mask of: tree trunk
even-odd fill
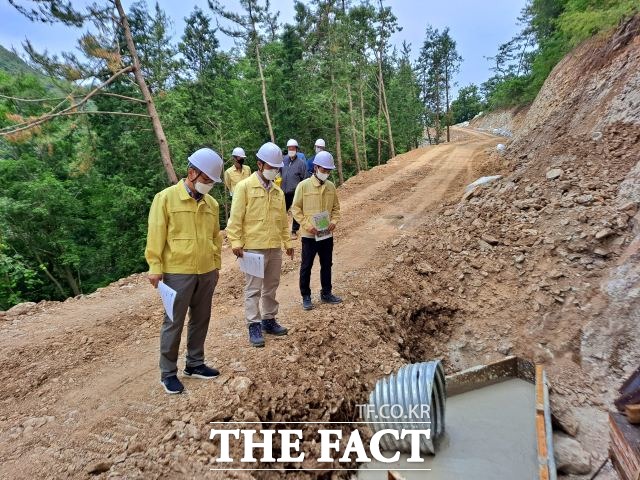
[[[62,268],[64,268],[64,272],[65,278],[75,297],[81,294],[80,288],[79,287],[73,275],[73,274],[67,265],[66,265]]]
[[[229,209],[228,200],[229,196],[226,184],[224,180],[224,166],[223,168],[222,176],[223,184],[224,198],[225,220],[225,228],[229,218]],[[220,154],[223,159],[225,158],[223,144],[223,140],[222,131],[220,127],[218,130],[219,136]],[[224,165],[224,159],[222,164]]]
[[[451,142],[450,141],[450,123],[451,123],[450,119],[449,96],[449,78],[448,67],[445,63],[445,98],[446,106],[447,128],[447,143]]]
[[[367,170],[368,168],[367,147],[366,142],[365,109],[364,104],[363,83],[362,78],[360,78],[359,87],[360,104],[361,122],[362,133],[363,151],[364,169]]]
[[[335,79],[333,71],[331,71],[331,84],[333,100],[333,109],[335,130],[336,154],[338,175],[340,184],[344,183],[343,167],[342,162],[341,142],[339,122],[339,118],[338,101],[336,89],[335,84]]]
[[[395,148],[392,131],[387,101],[382,69],[382,53],[380,50],[378,58],[379,78],[380,88],[382,96],[382,101],[383,111],[386,120],[388,132],[389,145],[391,158],[395,157]]]
[[[253,5],[250,0],[247,4],[248,13],[251,23],[251,30],[249,33],[249,39],[254,42],[256,58],[261,84],[261,91],[266,120],[271,141],[275,143],[275,138],[271,122],[266,93],[266,84],[261,61],[257,30],[256,25],[256,19],[254,18]]]
[[[439,77],[436,78],[435,97],[435,128],[435,143],[438,144],[440,143],[441,128],[440,111],[441,107],[440,102],[441,100],[439,88]]]
[[[381,88],[379,81],[378,84],[378,99],[377,126],[377,166],[381,165],[381,118],[382,103]]]
[[[378,165],[382,164],[382,132],[380,128],[380,116],[382,113],[382,98],[378,96],[378,115],[376,119],[376,125],[378,128]],[[378,87],[378,91],[380,90]],[[378,86],[379,88],[379,83]]]
[[[45,274],[49,279],[55,286],[60,293],[62,297],[67,298],[67,293],[64,289],[61,284],[52,274],[47,268],[41,258],[39,254],[33,250],[30,249],[34,255],[40,266]]]
[[[175,185],[178,181],[171,158],[168,144],[152,97],[141,70],[139,59],[127,18],[122,5],[121,0],[114,0],[117,9],[120,17],[120,22],[123,28],[128,50],[132,58],[134,70],[134,76],[146,103],[148,113],[151,118],[153,129],[160,149],[161,157],[165,170],[170,181]]]
[[[263,72],[260,55],[259,47],[256,38],[256,47],[255,45],[256,56],[261,83],[261,87],[263,103],[268,128],[271,141],[275,143],[275,138],[271,122],[268,105],[266,93],[266,84]]]
[[[352,140],[354,148],[355,160],[357,172],[360,173],[361,169],[357,136],[357,131],[353,107],[350,83],[347,83],[347,89],[349,105],[349,109],[351,124],[352,136]]]

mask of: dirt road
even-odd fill
[[[105,476],[156,477],[172,472],[171,476],[216,475],[208,471],[209,447],[205,441],[207,419],[233,417],[240,397],[247,417],[264,392],[250,387],[268,381],[289,395],[295,395],[296,384],[283,383],[288,377],[273,371],[280,362],[296,365],[300,356],[307,325],[325,316],[340,318],[345,307],[320,306],[313,312],[301,311],[298,284],[299,247],[294,261],[286,260],[278,296],[281,303],[280,320],[290,328],[290,336],[277,339],[268,338],[266,349],[250,348],[243,318],[242,293],[243,281],[229,248],[225,247],[220,283],[214,298],[213,316],[206,349],[207,361],[221,370],[222,376],[211,382],[185,379],[186,393],[179,396],[166,396],[158,383],[158,337],[162,310],[158,296],[142,275],[135,275],[81,299],[47,304],[42,311],[0,323],[0,386],[0,478],[86,477],[91,469]],[[334,290],[339,295],[349,292],[351,278],[379,265],[381,243],[419,224],[425,212],[440,205],[447,196],[460,194],[464,185],[473,179],[473,162],[497,142],[495,137],[465,129],[459,142],[415,150],[351,179],[339,191],[344,217],[336,237],[334,261]],[[319,290],[317,264],[313,273],[312,289],[316,298]]]

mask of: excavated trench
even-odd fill
[[[378,326],[381,341],[395,343],[394,348],[405,363],[414,363],[427,361],[447,356],[449,339],[452,331],[459,322],[460,310],[431,302],[428,306],[418,302],[412,309],[392,314],[392,318],[380,318]],[[322,429],[338,429],[343,431],[342,448],[354,428],[358,428],[369,456],[368,443],[371,435],[367,427],[338,423],[361,421],[357,405],[366,403],[375,381],[385,377],[385,373],[380,371],[374,378],[363,376],[357,384],[356,388],[350,391],[348,397],[327,396],[322,402],[311,402],[301,407],[295,415],[284,411],[270,410],[261,419],[264,423],[262,428],[302,428],[304,437],[301,443],[305,449],[305,455],[311,459],[305,467],[312,468],[319,467],[313,459],[319,457],[317,426],[309,425],[302,426],[271,423],[275,419],[285,419],[289,422],[298,421],[317,421],[317,413],[330,409],[327,423],[322,425]],[[278,472],[279,478],[311,478],[325,480],[341,478],[353,478],[353,471],[328,470],[315,472]],[[277,469],[264,472],[252,472],[255,478],[261,480],[272,480]],[[335,467],[346,468],[359,468],[355,461],[350,464],[333,463]],[[281,451],[281,446],[276,440],[273,447],[273,455],[277,458]],[[298,468],[301,464],[279,465],[285,468]],[[269,468],[274,465],[260,464],[264,468]]]
[[[436,304],[417,306],[414,311],[404,315],[398,321],[400,336],[403,340],[403,344],[398,346],[398,351],[403,359],[410,363],[417,363],[437,359],[448,355],[448,343],[455,325],[459,322],[458,316],[459,311],[453,308]]]
[[[313,401],[297,406],[295,414],[284,405],[264,412],[258,416],[263,423],[262,428],[277,429],[303,429],[302,447],[305,452],[305,463],[279,464],[278,468],[317,468],[321,466],[314,460],[320,456],[318,425],[296,425],[280,423],[267,423],[276,421],[299,422],[318,421],[321,412],[329,412],[323,417],[328,419],[320,428],[342,430],[343,436],[341,444],[343,449],[354,428],[358,428],[369,457],[368,444],[371,433],[362,425],[339,423],[361,421],[357,405],[367,403],[369,395],[376,381],[386,376],[380,369],[373,375],[364,375],[352,373],[359,378],[354,387],[343,396],[344,391],[338,394],[327,392],[327,396],[322,401]],[[400,358],[406,363],[416,363],[441,358],[447,354],[448,340],[453,328],[458,323],[459,310],[431,302],[428,306],[418,302],[411,309],[381,317],[375,317],[379,341],[392,343],[397,354],[392,358]],[[319,479],[323,480],[353,478],[353,471],[328,470],[323,471],[285,472],[274,470],[251,472],[254,478],[261,480],[271,480],[275,478]],[[274,436],[273,454],[277,459],[281,452],[281,446],[278,439]],[[335,462],[333,466],[337,468],[358,468],[359,464],[354,461],[349,464],[339,464]],[[261,468],[273,468],[273,464],[261,463],[254,466]],[[241,428],[255,428],[254,425]]]

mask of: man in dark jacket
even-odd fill
[[[287,155],[284,156],[283,161],[284,165],[281,170],[281,175],[282,179],[281,188],[285,195],[286,208],[288,212],[292,204],[296,188],[300,182],[308,176],[307,171],[306,159],[303,153],[299,151],[299,147],[298,142],[294,139],[290,139],[287,143]],[[300,227],[299,223],[293,219],[291,233],[291,238],[296,240],[298,231]]]
[[[318,138],[314,145],[315,151],[314,155],[307,160],[307,166],[308,178],[314,174],[314,168],[315,170],[314,163],[315,155],[322,151],[326,150],[326,145],[324,139]]]

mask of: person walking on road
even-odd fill
[[[233,196],[233,192],[236,185],[241,181],[247,178],[251,175],[251,168],[247,165],[243,165],[246,158],[245,151],[239,147],[235,147],[232,152],[232,157],[235,163],[224,172],[224,182],[226,187],[229,192],[230,196]]]
[[[307,177],[306,159],[303,153],[299,151],[299,147],[298,142],[294,139],[290,139],[287,143],[287,154],[283,158],[283,166],[281,170],[282,182],[281,187],[284,192],[287,212],[290,209],[296,188],[300,182]],[[296,240],[298,231],[300,227],[299,223],[294,218],[292,221],[291,238]]]
[[[310,279],[315,256],[319,255],[320,265],[321,293],[319,298],[323,303],[338,304],[343,300],[332,293],[332,279],[333,233],[340,218],[340,207],[335,185],[328,178],[335,166],[333,157],[329,152],[321,151],[314,157],[314,174],[300,183],[296,189],[291,209],[292,214],[302,227],[302,255],[299,284],[303,307],[306,311],[314,308],[311,298]],[[314,217],[318,214],[328,215],[328,232],[319,232]]]
[[[284,193],[273,181],[283,164],[281,151],[275,143],[268,142],[261,146],[256,155],[258,170],[247,179],[242,181],[235,187],[230,216],[226,231],[234,254],[238,257],[243,257],[245,252],[249,252],[263,255],[264,265],[263,278],[245,273],[245,316],[249,332],[249,342],[256,347],[263,347],[265,343],[262,332],[278,336],[287,334],[288,330],[277,322],[279,304],[276,299],[276,292],[280,282],[282,259],[282,247],[292,259],[294,254],[289,233]]]
[[[156,289],[161,281],[176,292],[173,310],[173,320],[165,313],[160,338],[160,361],[161,383],[168,394],[179,394],[185,389],[177,375],[177,363],[181,336],[187,313],[189,309],[186,362],[183,374],[188,377],[203,379],[214,379],[220,372],[204,363],[204,346],[211,315],[212,298],[218,280],[221,263],[221,242],[218,203],[208,193],[215,183],[220,181],[224,162],[216,152],[208,148],[202,148],[193,153],[189,158],[187,177],[156,194],[150,209],[145,257],[149,265],[149,281]]]

